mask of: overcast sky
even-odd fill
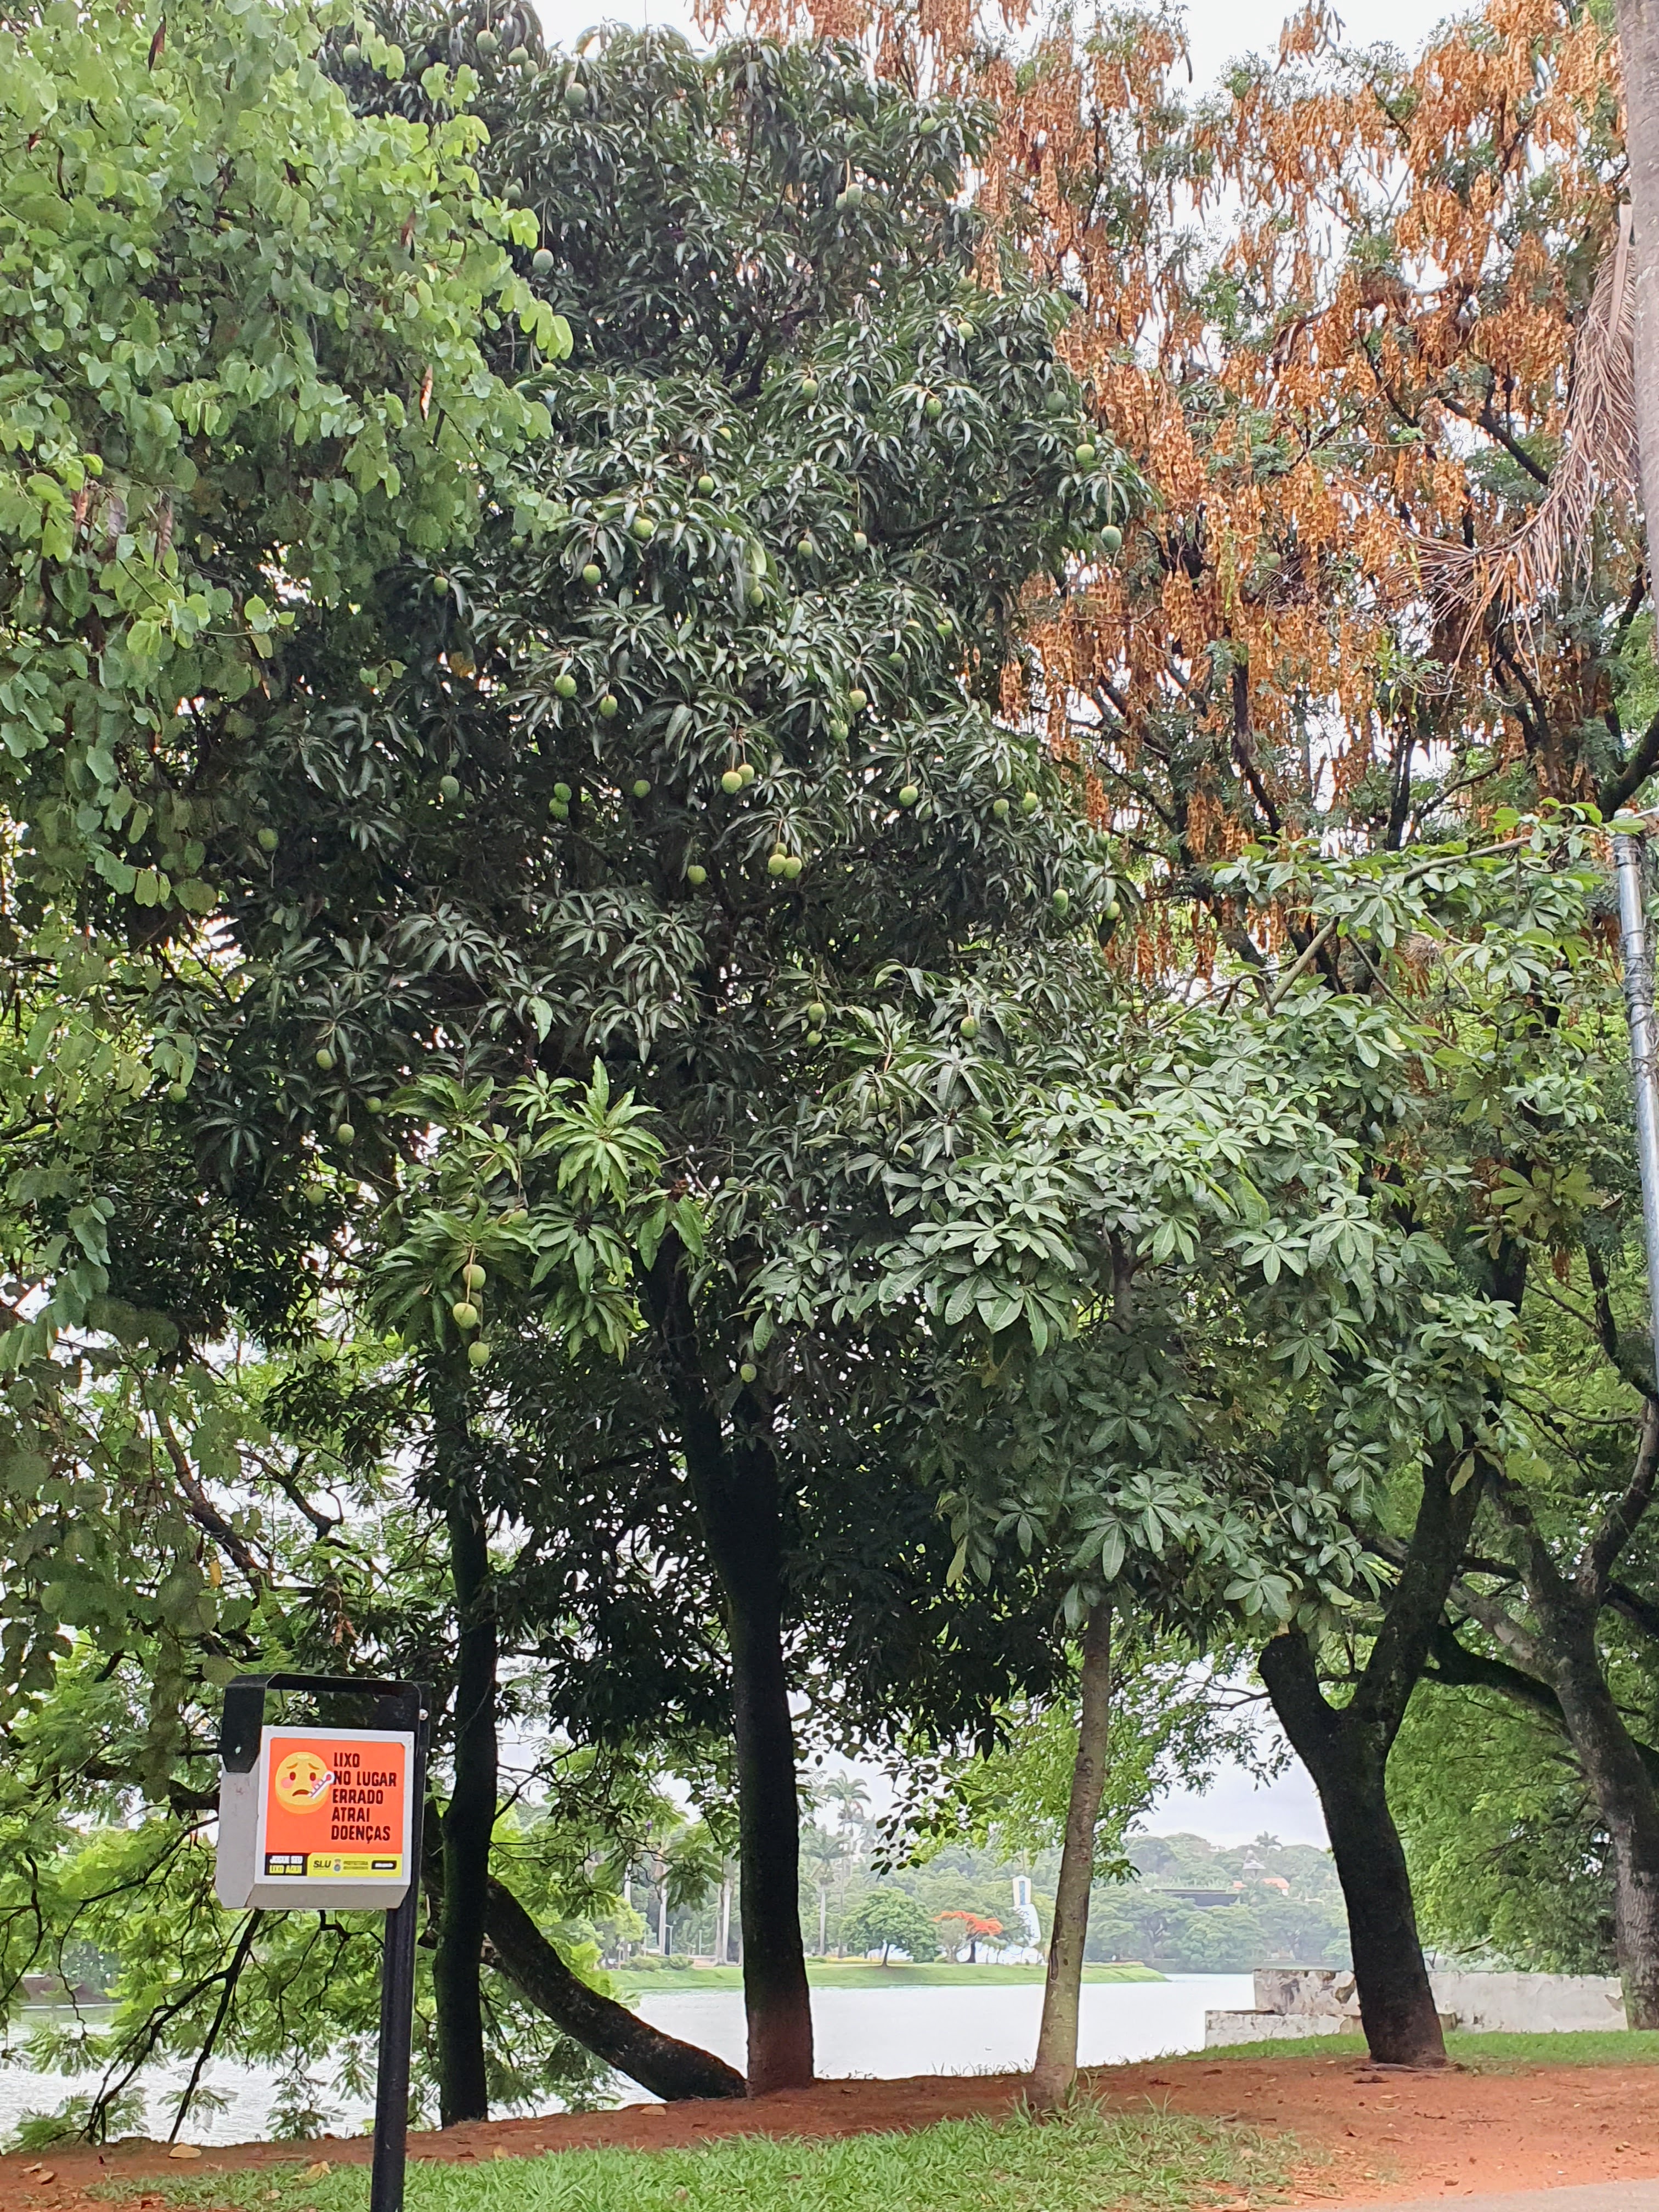
[[[1153,1808],[1139,1825],[1151,1833],[1164,1835],[1183,1832],[1200,1835],[1221,1846],[1249,1842],[1265,1831],[1284,1844],[1306,1844],[1328,1848],[1326,1830],[1312,1783],[1299,1761],[1294,1761],[1283,1775],[1267,1785],[1258,1785],[1245,1771],[1228,1764],[1219,1767],[1202,1796],[1176,1790]]]
[[[1194,0],[1187,13],[1195,82],[1201,87],[1213,82],[1229,61],[1249,52],[1276,52],[1279,30],[1287,11],[1283,0]],[[550,40],[565,44],[600,20],[675,26],[692,35],[690,0],[538,0],[541,19]],[[1336,9],[1350,42],[1362,45],[1386,39],[1412,52],[1421,44],[1427,33],[1448,15],[1467,10],[1447,6],[1444,0],[1349,0]]]

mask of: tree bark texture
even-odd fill
[[[489,2117],[481,1978],[491,1843],[497,1810],[498,1759],[495,1711],[497,1639],[485,1526],[476,1490],[470,1481],[458,1480],[450,1488],[447,1510],[457,1631],[457,1661],[453,1711],[453,1787],[441,1820],[446,1878],[433,1966],[441,2124],[444,2128]]]
[[[1617,21],[1626,100],[1626,133],[1635,263],[1635,398],[1650,580],[1653,573],[1652,544],[1659,525],[1659,0],[1618,0]]]
[[[1625,1991],[1627,2024],[1632,2029],[1659,2028],[1659,1792],[1620,1714],[1599,1659],[1593,1617],[1556,1620],[1554,1680],[1571,1739],[1608,1831],[1614,1860],[1616,1948]]]
[[[1102,1601],[1090,1611],[1083,1638],[1078,1749],[1073,1766],[1048,1960],[1042,2009],[1029,2099],[1037,2110],[1051,2111],[1063,2105],[1075,2086],[1082,1975],[1094,1863],[1096,1834],[1106,1778],[1111,1684],[1111,1607]]]
[[[1445,2063],[1443,2038],[1421,1950],[1405,1854],[1386,1799],[1387,1751],[1396,1729],[1349,1719],[1352,1708],[1332,1708],[1322,1694],[1312,1652],[1299,1631],[1274,1638],[1261,1655],[1260,1668],[1287,1735],[1316,1782],[1345,1899],[1362,2021],[1372,2060],[1416,2068]]]
[[[728,1422],[723,1419],[707,1385],[678,1245],[669,1240],[647,1279],[647,1300],[677,1413],[688,1473],[721,1595],[731,1662],[734,1753],[738,1798],[740,1936],[748,2038],[748,2085],[751,2094],[805,2085],[813,2079],[813,2030],[799,1905],[799,1869],[798,1771],[783,1648],[785,1589],[781,1491],[763,1403],[750,1385]]]
[[[1348,1704],[1333,1707],[1321,1688],[1316,1656],[1305,1637],[1296,1629],[1273,1638],[1261,1653],[1259,1668],[1286,1735],[1312,1776],[1319,1795],[1346,1905],[1362,2022],[1374,2061],[1415,2067],[1443,2065],[1444,2042],[1421,1951],[1405,1855],[1385,1796],[1387,1759],[1437,1634],[1473,1525],[1481,1482],[1449,1443],[1430,1455],[1413,1534],[1364,1670]]]

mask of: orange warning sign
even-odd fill
[[[346,1731],[268,1729],[263,1751],[265,1780],[259,1850],[264,1877],[402,1881],[407,1839],[407,1737]]]

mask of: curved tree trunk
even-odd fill
[[[654,2095],[667,2100],[743,2098],[747,2092],[743,2076],[717,2056],[656,2030],[626,2007],[593,1990],[569,1966],[525,1907],[497,1877],[490,1875],[485,1887],[486,1960],[562,2031]],[[425,1816],[422,1887],[441,1909],[445,1887],[443,1826],[437,1808],[428,1800]]]
[[[1106,1775],[1111,1681],[1111,1606],[1103,1601],[1090,1613],[1083,1639],[1079,1725],[1050,1940],[1041,2023],[1030,2093],[1030,2102],[1039,2110],[1054,2110],[1068,2099],[1076,2079],[1081,1985],[1097,1826]]]
[[[646,2089],[665,2100],[741,2098],[747,2093],[743,2075],[713,2054],[661,2033],[627,2008],[591,1989],[566,1963],[510,1890],[493,1876],[487,1886],[486,1919],[490,1960],[525,1997],[572,2037]]]
[[[1619,1558],[1647,1519],[1659,1485],[1659,1400],[1650,1397],[1644,1404],[1632,1473],[1622,1493],[1606,1505],[1572,1565],[1564,1572],[1544,1539],[1522,1488],[1502,1480],[1493,1487],[1496,1510],[1519,1541],[1522,1577],[1534,1625],[1525,1628],[1475,1592],[1462,1593],[1470,1610],[1553,1691],[1565,1729],[1610,1835],[1615,1881],[1615,1932],[1629,2027],[1659,2028],[1659,1782],[1652,1752],[1633,1736],[1612,1688],[1601,1651],[1598,1628]]]
[[[1593,1621],[1574,1622],[1559,1646],[1553,1676],[1571,1740],[1609,1832],[1614,1867],[1616,1947],[1626,2000],[1627,2026],[1634,2030],[1659,2028],[1659,1791],[1618,1709],[1596,1652]]]
[[[1332,1709],[1322,1693],[1312,1653],[1299,1631],[1274,1638],[1261,1654],[1259,1668],[1286,1735],[1316,1782],[1345,1899],[1363,2025],[1372,2058],[1382,2063],[1435,2067],[1446,2063],[1443,2038],[1421,1950],[1404,1850],[1386,1798],[1386,1761],[1394,1731],[1367,1726],[1347,1708]]]
[[[1259,1656],[1259,1668],[1281,1724],[1317,1788],[1347,1909],[1361,2019],[1374,2061],[1421,2068],[1445,2063],[1443,2038],[1423,1959],[1405,1856],[1385,1796],[1387,1761],[1414,1686],[1422,1675],[1472,1528],[1483,1479],[1466,1465],[1462,1451],[1444,1443],[1433,1450],[1424,1469],[1422,1496],[1413,1531],[1364,1669],[1348,1704],[1336,1708],[1322,1694],[1315,1652],[1298,1629],[1274,1637]]]

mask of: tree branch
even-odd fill
[[[571,1968],[511,1891],[494,1875],[488,1877],[485,1926],[489,1961],[538,2009],[586,2048],[665,2101],[744,2097],[747,2093],[744,2077],[713,2054],[658,2031],[624,2006],[590,1988]],[[441,1830],[434,1806],[428,1804],[423,1836],[422,1887],[440,1899],[444,1887]]]
[[[1656,713],[1627,760],[1616,774],[1603,785],[1597,799],[1602,815],[1609,816],[1626,805],[1659,765],[1659,713]]]
[[[268,1571],[210,1500],[191,1467],[167,1417],[158,1416],[157,1428],[184,1495],[191,1517],[225,1550],[256,1588],[264,1586]]]
[[[1600,1524],[1582,1551],[1575,1577],[1582,1595],[1598,1605],[1602,1601],[1613,1565],[1634,1534],[1652,1501],[1656,1479],[1659,1474],[1659,1409],[1650,1398],[1644,1402],[1637,1452],[1631,1479],[1621,1496],[1602,1516]]]

